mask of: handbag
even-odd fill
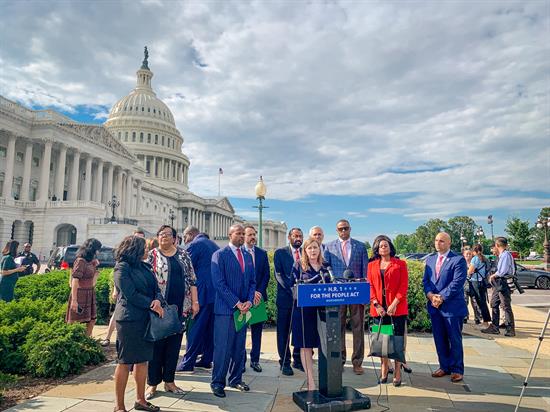
[[[164,316],[161,318],[156,312],[150,311],[149,316],[149,321],[144,338],[147,341],[151,341],[153,342],[161,340],[173,335],[184,333],[184,325],[180,319],[177,305],[169,305],[163,302]]]
[[[378,326],[378,331],[375,333],[371,333],[369,337],[370,348],[370,352],[368,356],[383,357],[396,360],[403,363],[406,363],[404,351],[404,336],[400,336],[390,335],[382,333],[382,317],[380,317],[380,322]],[[392,321],[392,334],[393,332],[393,319]]]

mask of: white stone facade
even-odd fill
[[[153,234],[161,224],[173,224],[180,232],[187,225],[196,226],[220,244],[226,243],[228,228],[234,222],[241,222],[227,198],[202,198],[190,192],[188,182],[190,161],[182,152],[183,138],[177,128],[169,108],[157,98],[151,86],[152,72],[147,68],[147,60],[137,74],[137,86],[132,92],[114,105],[105,126],[82,124],[51,110],[33,111],[0,96],[0,240],[2,247],[8,239],[15,239],[21,242],[31,241],[35,252],[45,258],[54,246],[80,243],[87,238],[96,237],[109,246],[115,246],[124,235],[130,234],[138,226]],[[264,225],[264,248],[273,249],[286,244],[286,224],[266,221]],[[114,214],[118,225],[111,224],[112,209],[109,202],[117,204]]]

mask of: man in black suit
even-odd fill
[[[277,282],[277,297],[276,301],[277,309],[277,345],[279,357],[279,361],[283,375],[292,376],[294,372],[290,366],[290,352],[289,347],[291,322],[293,302],[292,286],[294,282],[292,278],[292,268],[295,262],[300,260],[301,254],[301,248],[303,241],[303,233],[301,229],[297,228],[291,228],[288,235],[289,246],[277,249],[274,255],[275,274]],[[299,349],[294,348],[292,355],[294,361],[292,367],[304,371],[301,362]]]
[[[267,289],[270,277],[270,270],[268,256],[266,251],[256,246],[256,237],[257,233],[255,228],[250,224],[245,227],[245,242],[244,247],[251,255],[254,263],[256,279],[256,290],[254,300],[254,305],[259,304],[261,297],[267,303]],[[252,343],[252,348],[250,352],[250,367],[257,372],[263,372],[259,363],[262,333],[264,323],[260,322],[250,326]],[[246,350],[245,352],[245,364],[246,362]]]

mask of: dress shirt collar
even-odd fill
[[[448,251],[442,254],[438,252],[438,260],[440,256],[443,256],[444,259],[446,259],[450,251],[450,248]]]

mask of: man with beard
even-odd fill
[[[218,397],[225,397],[226,378],[229,371],[229,385],[241,391],[250,391],[249,386],[242,381],[243,357],[245,351],[246,335],[246,326],[236,332],[233,314],[237,308],[242,315],[248,312],[254,300],[256,285],[253,261],[251,255],[242,249],[244,242],[244,227],[239,224],[234,224],[229,229],[229,243],[225,248],[217,250],[212,257],[212,282],[216,292],[214,307],[214,362],[212,374],[211,387],[213,394]]]
[[[292,268],[296,262],[300,261],[302,251],[301,248],[303,241],[303,233],[301,229],[297,228],[291,228],[288,234],[289,245],[285,247],[276,250],[274,256],[275,274],[277,282],[277,297],[276,301],[277,309],[277,346],[278,350],[280,367],[283,375],[290,376],[294,374],[290,364],[291,356],[289,347],[293,301],[292,287],[294,283],[292,276]],[[299,349],[294,348],[292,355],[294,361],[293,366],[297,369],[304,371],[301,362]]]

